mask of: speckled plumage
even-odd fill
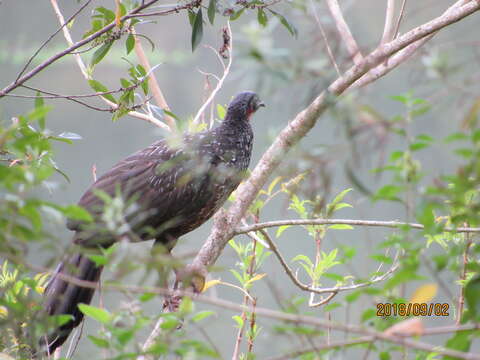
[[[224,203],[241,181],[250,161],[253,139],[253,132],[249,121],[252,114],[263,104],[255,93],[245,92],[236,96],[229,106],[224,122],[214,129],[200,133],[185,135],[179,139],[166,139],[158,141],[121,161],[96,181],[80,199],[79,204],[86,209],[94,216],[95,222],[87,225],[77,222],[69,222],[68,227],[76,232],[73,242],[85,247],[109,247],[123,236],[129,236],[132,241],[153,239],[171,249],[179,237],[195,229],[209,219]],[[75,276],[83,280],[98,281],[102,269],[81,254],[75,254],[60,264],[55,275],[51,279],[45,292],[45,307],[48,314],[73,314],[74,320],[64,325],[48,336],[49,351],[52,352],[65,341],[72,329],[80,323],[83,317],[77,307],[78,302],[90,303],[94,290],[80,287],[66,282],[56,275],[60,272]],[[103,201],[96,190],[100,190],[114,198],[118,193],[130,205],[126,207],[124,217],[127,224],[124,234],[106,231],[102,216],[105,206]]]

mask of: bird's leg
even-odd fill
[[[171,251],[177,242],[177,238],[170,235],[162,235],[161,237],[157,237],[151,250],[151,254],[157,269],[159,275],[160,283],[163,288],[168,288],[168,276],[172,268],[175,268],[175,261],[171,253]]]
[[[163,289],[169,289],[168,278],[172,268],[176,273],[176,262],[171,252],[177,241],[177,238],[168,234],[162,234],[162,236],[157,237],[151,250],[151,253],[154,260],[159,277],[160,284]],[[174,295],[167,295],[162,308],[166,309],[170,312],[174,312],[178,305],[175,306]]]
[[[157,267],[162,287],[166,289],[168,288],[168,275],[172,267],[176,276],[176,278],[173,286],[173,290],[186,289],[191,289],[196,295],[203,291],[205,284],[205,280],[208,273],[207,269],[201,264],[192,263],[179,268],[174,260],[174,257],[170,254],[177,241],[177,238],[167,234],[163,234],[161,237],[157,237],[152,250],[153,257],[163,256],[163,260],[161,265]],[[180,304],[182,296],[175,293],[165,297],[165,301],[163,307],[170,312],[176,312]]]

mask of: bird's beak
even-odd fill
[[[265,103],[261,102],[258,103],[258,108],[262,107],[266,107]]]

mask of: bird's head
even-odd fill
[[[238,94],[230,103],[227,112],[226,119],[243,120],[249,120],[252,114],[256,112],[260,107],[264,107],[265,105],[260,99],[257,94],[253,92],[248,91]]]

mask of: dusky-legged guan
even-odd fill
[[[78,204],[91,213],[94,219],[94,223],[68,222],[67,227],[74,231],[73,243],[84,248],[108,248],[124,236],[130,237],[131,241],[155,239],[155,243],[162,244],[170,251],[179,237],[195,229],[208,220],[223,204],[240,183],[249,165],[252,150],[253,134],[250,122],[251,115],[264,105],[254,92],[244,92],[237,95],[229,104],[225,118],[220,125],[211,130],[158,141],[119,162],[101,177],[84,193]],[[57,268],[46,288],[44,310],[48,315],[71,314],[72,320],[39,339],[50,354],[63,344],[74,328],[81,323],[83,316],[78,307],[79,303],[90,304],[95,289],[79,286],[67,280],[67,276],[92,282],[98,282],[103,269],[85,255],[80,252],[67,255]],[[103,216],[106,205],[104,194],[111,198],[120,195],[126,205],[123,215],[126,224],[119,229],[108,228]]]

